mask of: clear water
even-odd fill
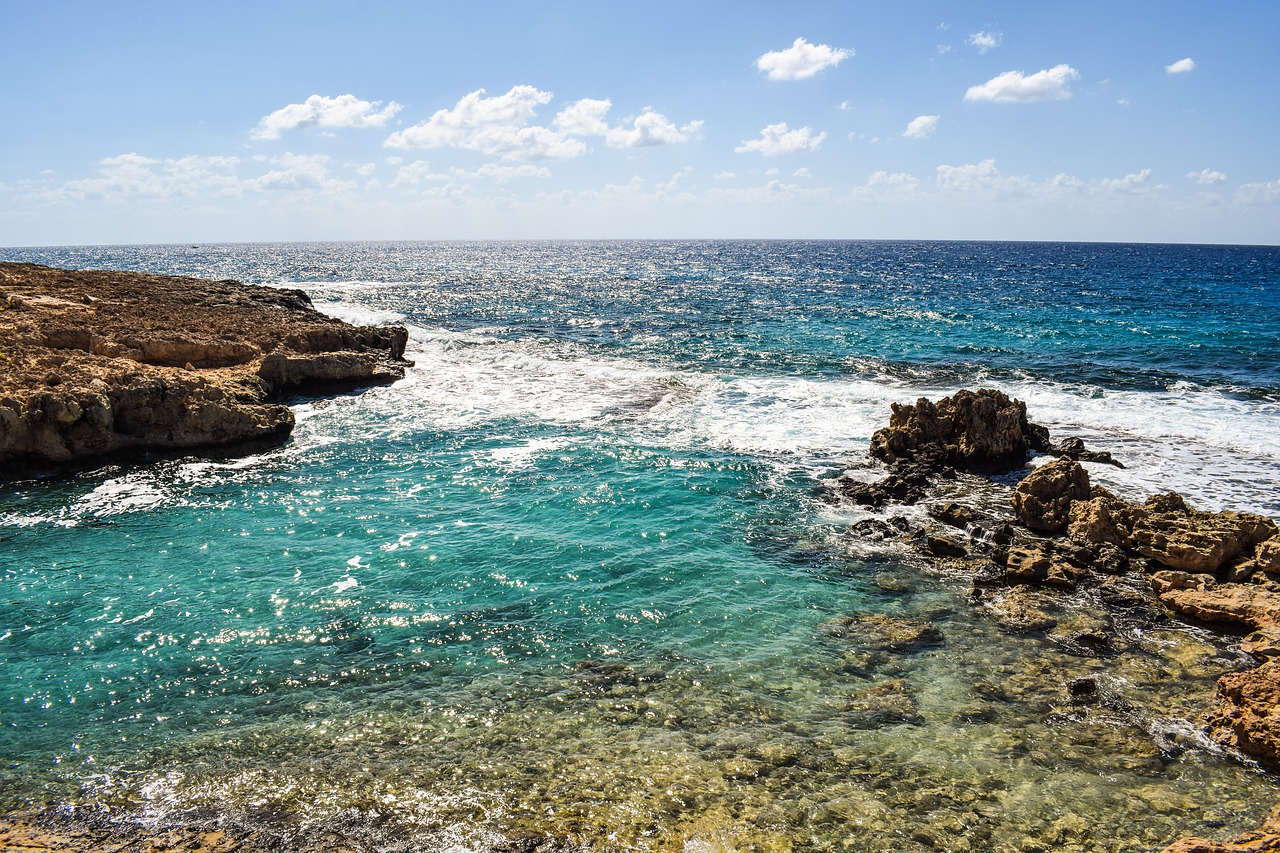
[[[904,551],[857,541],[845,529],[857,513],[814,498],[817,480],[840,467],[864,466],[867,442],[894,402],[991,385],[1027,401],[1033,419],[1113,453],[1130,467],[1093,469],[1094,479],[1129,497],[1176,488],[1198,506],[1280,513],[1280,248],[857,242],[311,244],[0,249],[0,258],[79,268],[125,268],[303,287],[322,310],[353,321],[408,324],[415,366],[403,382],[348,397],[297,401],[298,428],[286,446],[232,462],[193,458],[109,468],[0,490],[0,788],[7,808],[73,803],[107,805],[133,816],[179,822],[203,807],[243,818],[284,813],[308,826],[343,825],[470,850],[519,831],[549,832],[599,849],[1150,850],[1188,832],[1224,834],[1250,826],[1280,798],[1274,777],[1213,750],[1194,731],[1218,674],[1241,663],[1231,643],[1185,626],[1114,625],[1123,654],[1111,660],[1070,656],[1054,638],[1006,634],[968,599],[965,579],[937,573]],[[872,612],[928,621],[942,631],[942,643],[904,653],[857,647],[822,629],[829,619]],[[1125,701],[1108,708],[1072,705],[1064,684],[1094,674]],[[1044,602],[1069,630],[1109,619],[1086,601]],[[907,712],[876,719],[863,714],[869,689],[910,697]]]

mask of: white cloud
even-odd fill
[[[71,180],[56,188],[38,190],[35,195],[48,199],[78,201],[88,199],[116,201],[137,197],[159,199],[178,197],[191,197],[210,192],[217,193],[235,189],[239,182],[234,173],[241,161],[235,157],[214,156],[210,157],[194,156],[163,160],[132,153],[128,153],[99,160],[99,174],[95,177]]]
[[[775,156],[803,151],[816,151],[828,134],[824,131],[815,135],[810,127],[804,127],[791,131],[785,121],[764,127],[759,139],[745,140],[733,150],[737,153],[759,153],[765,156]]]
[[[645,147],[683,143],[698,138],[703,121],[695,121],[679,127],[662,114],[647,108],[642,114],[634,119],[630,127],[622,126],[611,128],[604,134],[606,145],[617,148]]]
[[[241,181],[235,189],[253,191],[335,191],[354,188],[354,183],[331,176],[329,169],[330,158],[325,155],[304,155],[287,153],[268,162],[280,167],[255,178]]]
[[[812,172],[806,167],[801,167],[794,172],[792,176],[793,178],[804,179],[812,178]]]
[[[824,44],[812,45],[802,37],[796,39],[792,46],[784,50],[767,52],[756,59],[756,65],[759,70],[766,72],[769,80],[796,80],[808,78],[827,68],[836,66],[845,59],[854,55],[854,51],[850,49],[838,49]]]
[[[1136,173],[1132,173],[1118,179],[1102,179],[1097,183],[1100,188],[1107,191],[1125,194],[1138,194],[1163,189],[1163,186],[1153,185],[1149,182],[1153,170],[1148,168]]]
[[[678,126],[665,116],[648,107],[628,124],[611,126],[606,118],[613,104],[609,99],[583,98],[561,109],[549,127],[532,124],[538,108],[550,102],[553,94],[524,85],[514,87],[502,96],[485,97],[482,89],[463,97],[453,109],[436,111],[427,121],[391,135],[384,144],[391,148],[429,148],[447,146],[477,151],[507,160],[569,159],[587,154],[588,147],[578,136],[600,136],[609,147],[626,148],[678,144],[697,138],[703,123],[699,120]]]
[[[1176,74],[1187,73],[1195,69],[1196,65],[1193,59],[1188,57],[1177,61],[1166,66],[1165,69],[1168,74]]]
[[[940,191],[970,196],[987,195],[1026,195],[1030,183],[1028,179],[1021,177],[1007,177],[1001,174],[992,158],[976,164],[965,164],[958,166],[943,164],[936,167],[936,185]]]
[[[551,171],[544,166],[538,166],[528,163],[516,164],[494,163],[485,164],[472,171],[455,167],[444,173],[433,172],[428,161],[420,160],[401,167],[391,185],[394,189],[415,189],[424,184],[431,183],[467,181],[475,179],[489,179],[501,185],[519,177],[550,177]]]
[[[400,110],[402,106],[392,101],[379,111],[380,101],[372,102],[361,100],[350,94],[333,97],[313,95],[301,104],[290,104],[262,118],[251,134],[252,139],[278,140],[283,132],[305,127],[336,128],[355,127],[381,127]]]
[[[538,108],[552,100],[553,94],[527,85],[517,85],[503,95],[485,98],[483,88],[465,96],[451,109],[440,109],[426,121],[392,134],[383,144],[390,148],[431,148],[447,146],[476,151],[510,160],[567,159],[586,154],[586,145],[562,131],[530,124]]]
[[[717,180],[728,180],[736,178],[736,173],[729,171],[722,171],[716,173],[713,177]]]
[[[1216,170],[1204,169],[1198,172],[1195,171],[1187,173],[1187,177],[1193,180],[1198,184],[1207,185],[1214,185],[1226,183],[1228,179],[1225,174]]]
[[[921,115],[910,121],[902,135],[907,138],[916,139],[925,139],[935,131],[940,120],[940,116],[936,115]]]
[[[969,36],[967,43],[971,46],[977,48],[979,52],[984,54],[1000,45],[1002,40],[1003,34],[997,31],[985,32],[987,31],[980,31]]]
[[[1280,178],[1274,181],[1249,183],[1240,186],[1236,194],[1236,202],[1246,204],[1280,204]]]
[[[1079,78],[1079,73],[1069,65],[1062,64],[1026,77],[1020,70],[1005,72],[980,85],[970,87],[965,94],[965,101],[991,101],[1007,103],[1031,103],[1065,99],[1072,96],[1067,84]]]

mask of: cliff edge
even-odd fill
[[[113,271],[71,271],[24,263],[0,263],[0,481],[128,451],[188,449],[285,440],[295,424],[292,412],[278,401],[290,395],[332,392],[393,381],[404,376],[407,330],[402,327],[356,327],[317,312],[304,292],[193,278]]]

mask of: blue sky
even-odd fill
[[[58,2],[0,4],[0,94],[6,118],[0,140],[0,245],[374,239],[711,237],[1009,239],[1278,243],[1280,235],[1280,1],[1071,3],[839,2],[396,2]]]

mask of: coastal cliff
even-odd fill
[[[404,375],[407,332],[403,327],[356,327],[317,312],[304,292],[192,278],[113,271],[71,271],[24,263],[0,263],[0,480],[65,466],[120,452],[227,447],[248,442],[282,442],[295,426],[292,412],[279,401],[289,395],[331,392],[394,381]]]

